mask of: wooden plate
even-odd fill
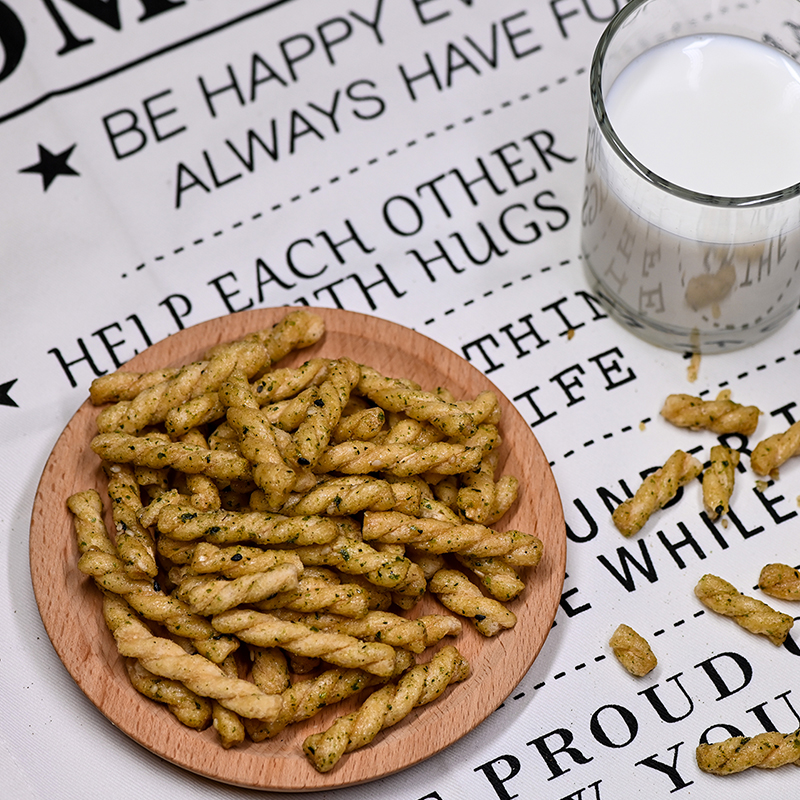
[[[324,338],[311,348],[293,354],[280,364],[297,365],[314,356],[347,357],[374,366],[386,375],[410,377],[427,389],[446,385],[457,397],[472,398],[484,389],[495,389],[502,405],[500,469],[520,478],[520,499],[497,527],[534,533],[543,541],[545,554],[539,566],[529,574],[526,592],[509,606],[519,616],[516,627],[488,640],[479,635],[468,622],[454,643],[471,664],[471,677],[451,687],[433,704],[419,708],[399,724],[382,733],[368,746],[345,756],[331,772],[320,776],[305,759],[300,746],[307,733],[325,729],[336,716],[355,707],[359,698],[351,698],[346,705],[328,708],[312,719],[289,728],[273,740],[223,750],[212,728],[200,733],[182,726],[165,708],[140,696],[130,684],[112,638],[102,621],[100,595],[93,582],[78,571],[76,541],[66,499],[72,493],[94,487],[105,497],[105,479],[90,445],[98,409],[85,402],[59,437],[43,472],[32,513],[30,551],[32,581],[40,613],[56,652],[84,693],[110,721],[138,743],[172,763],[218,781],[253,788],[297,792],[347,786],[383,777],[433,756],[478,725],[506,699],[532,665],[552,626],[563,583],[566,553],[565,525],[560,499],[548,462],[527,423],[506,398],[477,370],[460,357],[425,336],[381,319],[343,311],[318,309],[327,326]],[[274,325],[289,309],[252,310],[206,322],[165,339],[134,358],[125,368],[140,371],[196,360],[207,347]],[[434,600],[426,598],[414,613],[443,609]]]

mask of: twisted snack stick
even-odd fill
[[[90,399],[93,405],[98,406],[106,403],[132,399],[142,391],[154,385],[172,378],[179,372],[179,368],[168,368],[144,373],[119,371],[93,379],[90,389]]]
[[[325,479],[319,483],[307,493],[290,496],[280,510],[283,515],[302,516],[323,514],[333,516],[347,516],[366,510],[387,510],[394,507],[397,501],[392,486],[386,481],[365,474]]]
[[[303,745],[304,752],[317,770],[322,773],[329,772],[346,752],[350,752],[371,742],[380,731],[394,725],[410,713],[413,708],[429,703],[438,698],[450,684],[463,680],[469,675],[469,665],[453,646],[448,646],[441,649],[428,664],[419,665],[406,672],[396,684],[390,684],[375,691],[355,713],[338,718],[326,731],[308,736]]]
[[[447,436],[452,438],[469,436],[474,432],[475,424],[470,414],[454,405],[439,398],[435,394],[418,389],[410,389],[403,381],[383,376],[373,368],[362,365],[358,391],[387,411],[401,412],[418,421],[429,422]]]
[[[778,599],[789,600],[800,600],[800,571],[784,564],[778,563],[772,563],[762,568],[759,579],[759,588],[767,594]]]
[[[190,503],[199,510],[218,510],[221,506],[219,491],[213,480],[202,473],[186,475],[186,487],[190,494]],[[201,432],[194,427],[181,437],[181,441],[190,445],[208,448],[207,441]]]
[[[695,594],[703,603],[717,613],[730,617],[742,627],[751,632],[766,635],[775,646],[783,644],[793,624],[793,618],[775,610],[763,602],[738,592],[733,585],[715,575],[705,574],[695,587]]]
[[[191,545],[191,555],[190,562],[192,572],[198,574],[219,573],[230,579],[273,569],[281,565],[292,565],[299,575],[303,568],[300,558],[290,550],[264,550],[260,548],[240,545],[222,547],[206,542],[199,542],[195,545]]]
[[[696,430],[705,429],[718,433],[739,433],[750,436],[757,427],[760,411],[756,406],[744,406],[729,399],[706,400],[686,394],[673,394],[668,396],[661,411],[661,415],[668,421],[677,426]]]
[[[456,474],[477,468],[483,454],[481,449],[456,443],[438,442],[422,447],[411,444],[380,444],[373,441],[362,442],[351,441],[329,446],[316,463],[315,469],[318,473],[336,471],[346,474],[359,474],[382,471],[403,477],[429,472],[437,474]]]
[[[176,595],[198,614],[207,615],[218,614],[239,605],[256,603],[279,592],[285,592],[297,587],[300,568],[292,564],[281,564],[268,571],[249,574],[230,579],[213,576],[186,576],[176,589]]]
[[[166,705],[171,713],[183,724],[193,729],[202,730],[209,725],[212,715],[211,703],[188,689],[180,682],[159,677],[145,669],[137,659],[125,659],[125,668],[131,682],[135,689],[150,699]]]
[[[696,749],[696,759],[698,766],[702,771],[718,775],[726,775],[740,772],[752,767],[764,769],[772,769],[788,764],[798,765],[800,761],[800,731],[786,734],[775,732],[760,733],[752,737],[731,737],[721,742],[708,744],[700,743]]]
[[[208,391],[181,404],[168,410],[165,416],[164,425],[167,432],[171,437],[177,439],[192,429],[201,427],[222,418],[225,412],[225,408],[220,401],[218,391]]]
[[[359,366],[349,358],[341,358],[331,364],[327,378],[318,388],[317,397],[309,407],[307,416],[297,429],[294,435],[293,462],[303,466],[313,466],[329,442],[333,429],[338,423],[351,392],[358,383],[361,373]]]
[[[194,362],[182,367],[175,376],[144,390],[131,400],[122,400],[102,411],[97,420],[98,430],[104,433],[115,431],[131,434],[137,434],[146,427],[164,421],[168,412],[192,399],[218,389],[234,369],[239,368],[249,377],[263,370],[269,363],[269,356],[266,347],[256,341],[238,341],[222,347],[209,360]]]
[[[400,444],[412,444],[420,448],[440,441],[446,437],[442,432],[428,423],[418,421],[397,413],[391,412],[389,418],[390,427],[383,436],[375,438],[383,445]]]
[[[100,433],[92,439],[91,446],[92,450],[103,459],[118,463],[130,463],[152,467],[172,467],[179,471],[191,474],[202,473],[218,481],[227,482],[250,478],[252,474],[249,462],[245,459],[223,451],[209,449],[180,442],[166,442],[155,436],[135,436],[120,432]]]
[[[395,666],[395,649],[383,643],[362,642],[354,637],[332,632],[320,632],[302,623],[283,620],[270,614],[244,609],[233,609],[212,617],[212,624],[219,632],[234,634],[243,641],[263,647],[278,646],[291,653],[306,657],[320,658],[336,666],[361,668],[370,673],[385,677],[392,674]]]
[[[447,608],[457,615],[473,619],[476,629],[484,636],[490,637],[516,625],[516,616],[501,603],[494,599],[485,597],[478,587],[473,584],[464,574],[456,570],[441,569],[429,580],[429,588]]]
[[[245,408],[229,408],[227,414],[227,421],[239,436],[242,454],[253,463],[253,480],[263,492],[266,505],[271,511],[279,511],[296,485],[298,478],[297,473],[285,460],[279,448],[272,424],[264,418],[259,409]]]
[[[116,548],[126,571],[131,577],[139,579],[154,578],[158,570],[155,558],[155,545],[152,535],[140,522],[138,515],[142,508],[139,487],[136,481],[133,468],[128,465],[112,464],[104,462],[103,467],[108,479],[108,494],[111,501],[112,518],[116,529]]]
[[[276,363],[294,350],[307,348],[321,339],[325,331],[325,325],[323,319],[309,310],[301,308],[290,312],[271,328],[250,335],[261,341],[266,347],[272,364]]]
[[[386,421],[386,416],[384,410],[376,406],[367,408],[342,416],[332,432],[331,440],[335,443],[340,443],[351,439],[360,440],[369,440],[374,438],[381,432]]]
[[[96,490],[92,489],[76,493],[70,496],[67,501],[67,505],[73,516],[73,521],[76,533],[79,553],[95,550],[117,557],[116,548],[108,535],[103,518],[104,511],[101,497]]]
[[[370,595],[361,585],[354,583],[343,584],[333,571],[318,567],[306,567],[299,576],[297,587],[292,590],[279,592],[255,605],[260,611],[270,611],[276,609],[285,609],[301,612],[310,612],[325,611],[345,617],[362,618],[370,611]]]
[[[181,599],[167,595],[148,580],[134,580],[127,575],[119,558],[114,555],[93,549],[83,552],[77,566],[81,572],[92,577],[101,589],[124,598],[133,609],[148,619],[163,624],[166,629],[172,633],[191,640],[197,651],[218,664],[238,647],[238,643],[227,637],[219,637],[207,619],[197,614]]]
[[[461,631],[461,622],[450,615],[431,614],[409,619],[390,612],[380,611],[372,611],[364,616],[356,619],[343,619],[330,613],[319,613],[300,616],[276,612],[277,617],[298,621],[321,630],[334,630],[364,640],[382,642],[418,654],[447,636],[457,636]]]
[[[216,700],[225,707],[243,716],[261,719],[272,718],[280,712],[280,697],[266,694],[248,681],[226,676],[217,665],[200,655],[187,654],[181,646],[170,640],[154,636],[123,599],[115,595],[105,594],[103,604],[104,618],[117,643],[121,655],[138,659],[146,669],[158,676],[180,681],[196,694]]]
[[[791,457],[800,455],[800,420],[791,425],[785,432],[776,434],[767,438],[756,445],[751,454],[751,466],[756,473],[763,476],[770,475]]]
[[[338,530],[334,522],[327,518],[315,516],[307,517],[292,517],[266,512],[238,512],[225,510],[201,512],[190,506],[171,504],[160,509],[157,523],[159,531],[181,541],[191,541],[202,538],[213,544],[227,544],[247,542],[265,545],[294,544],[299,546],[324,544],[332,541],[338,536]]]
[[[253,392],[260,405],[292,397],[311,386],[316,386],[323,382],[327,376],[331,361],[323,358],[313,358],[297,368],[280,368],[271,370],[253,385]]]
[[[331,566],[349,575],[363,575],[370,583],[403,595],[420,596],[425,592],[426,584],[424,575],[420,567],[407,558],[394,553],[381,553],[366,543],[346,535],[340,535],[328,544],[295,548],[303,563],[309,566]]]
[[[253,741],[257,742],[274,737],[289,725],[311,718],[325,707],[342,701],[366,688],[385,682],[386,678],[382,678],[359,669],[330,669],[311,679],[297,681],[282,692],[283,707],[278,717],[273,721],[254,724],[247,729]],[[394,672],[388,679],[397,677],[411,667],[415,663],[412,654],[401,650],[396,653],[396,662]]]
[[[456,496],[456,504],[466,518],[473,522],[486,525],[496,522],[510,507],[516,499],[519,483],[517,478],[509,475],[501,477],[499,481],[495,481],[495,473],[497,465],[497,451],[493,450],[483,456],[478,469],[464,474],[461,478],[461,485]]]
[[[286,656],[280,648],[274,647],[261,647],[253,645],[248,649],[252,660],[251,673],[251,680],[267,694],[280,694],[290,687],[290,676]]]
[[[278,401],[262,408],[264,416],[270,423],[287,432],[296,430],[305,419],[308,413],[309,407],[318,397],[318,388],[314,386],[309,386],[293,397]]]
[[[722,445],[712,446],[710,453],[711,465],[703,472],[702,487],[704,505],[709,518],[714,519],[720,515],[728,512],[730,498],[733,492],[736,468],[740,460],[740,453]]]
[[[228,749],[243,742],[246,734],[245,727],[239,715],[223,706],[218,701],[212,700],[212,723],[219,736],[222,747]],[[229,656],[220,666],[225,675],[232,678],[238,678],[238,671],[233,656]]]
[[[520,595],[526,586],[512,565],[506,563],[499,558],[489,557],[484,558],[457,554],[456,559],[465,567],[474,573],[484,587],[492,597],[501,602],[506,602],[514,599]]]
[[[499,532],[476,524],[454,524],[445,520],[414,518],[399,512],[365,512],[362,529],[364,541],[378,541],[388,544],[411,544],[418,550],[434,554],[453,553],[483,557],[504,556],[507,563],[534,566],[539,563],[542,553],[542,542],[534,536],[516,531]]]
[[[641,677],[649,673],[657,664],[657,660],[646,640],[630,627],[621,623],[611,636],[609,643],[615,656],[627,671],[634,676]]]
[[[621,503],[613,513],[612,518],[617,529],[625,536],[632,536],[642,528],[654,511],[663,507],[677,493],[678,489],[699,475],[702,470],[702,465],[697,459],[681,450],[676,450],[662,467],[645,479],[633,497]]]

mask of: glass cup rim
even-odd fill
[[[692,203],[727,208],[756,208],[775,204],[800,196],[800,181],[780,190],[762,194],[742,196],[713,195],[688,189],[666,179],[649,169],[630,152],[617,134],[608,116],[602,89],[603,66],[606,54],[617,32],[634,12],[652,0],[630,0],[627,4],[618,10],[604,30],[595,48],[590,69],[590,94],[592,109],[596,122],[603,136],[627,167],[645,181],[669,194]]]

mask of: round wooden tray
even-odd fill
[[[58,439],[43,472],[32,511],[30,551],[32,583],[42,619],[57,654],[84,693],[109,720],[139,744],[172,763],[223,783],[274,791],[299,792],[343,787],[380,778],[415,764],[441,751],[478,725],[507,698],[531,666],[549,633],[562,591],[566,556],[565,524],[559,495],[548,463],[531,429],[511,403],[477,370],[454,353],[419,333],[378,318],[337,310],[315,309],[326,321],[326,335],[313,347],[291,354],[280,365],[297,365],[314,356],[348,357],[375,367],[385,375],[411,378],[428,390],[445,385],[459,398],[472,398],[485,389],[495,390],[502,404],[500,470],[520,479],[520,498],[497,528],[517,529],[537,535],[544,544],[544,558],[528,576],[526,589],[509,607],[518,615],[517,626],[487,640],[467,622],[454,643],[471,664],[471,675],[465,682],[451,686],[437,702],[418,709],[394,727],[382,732],[369,746],[346,755],[330,773],[318,775],[302,753],[301,742],[311,732],[325,729],[335,717],[358,706],[358,697],[289,728],[274,739],[223,750],[213,729],[197,732],[181,725],[165,708],[139,695],[131,686],[113,640],[102,619],[100,594],[93,582],[77,570],[77,546],[66,498],[74,492],[96,487],[105,498],[105,481],[98,458],[89,447],[99,409],[84,402]],[[274,324],[290,309],[278,308],[242,312],[192,327],[161,341],[130,361],[124,368],[139,371],[180,364],[196,359],[210,346]],[[413,614],[444,611],[433,598],[426,597]]]

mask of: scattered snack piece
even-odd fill
[[[609,643],[615,656],[625,669],[634,676],[641,677],[653,670],[657,664],[657,660],[647,641],[634,630],[625,624],[620,624],[611,636]]]
[[[729,399],[706,400],[687,394],[673,394],[668,396],[661,411],[661,415],[675,426],[695,430],[706,429],[716,433],[739,433],[750,436],[757,427],[760,411],[756,406],[744,406]]]
[[[793,618],[775,610],[760,600],[741,594],[733,585],[721,578],[707,573],[700,580],[695,588],[695,594],[708,608],[720,614],[730,617],[742,627],[751,632],[767,636],[775,646],[782,645],[793,625]]]
[[[662,467],[645,479],[633,497],[620,504],[612,515],[615,526],[626,537],[634,535],[642,528],[654,511],[661,508],[676,495],[678,489],[699,475],[702,470],[702,465],[697,459],[681,450],[676,450]]]
[[[735,473],[740,459],[740,453],[723,445],[716,445],[711,448],[710,457],[711,462],[709,468],[704,471],[702,487],[704,505],[709,518],[714,519],[728,512],[730,499],[734,488]]]
[[[751,454],[751,467],[758,474],[764,476],[774,476],[778,468],[793,456],[800,455],[800,420],[791,425],[785,432],[776,434],[767,438],[756,445]]]
[[[732,737],[720,742],[708,744],[699,744],[696,750],[696,758],[698,766],[702,771],[717,775],[725,775],[737,773],[752,767],[767,769],[772,769],[788,764],[797,764],[800,759],[800,730],[787,734],[772,732],[761,733],[751,737]]]
[[[308,736],[303,745],[304,752],[317,770],[322,773],[329,772],[346,752],[350,752],[371,742],[380,731],[395,724],[405,717],[414,708],[428,703],[439,697],[450,684],[463,680],[469,675],[469,666],[454,647],[448,646],[441,649],[428,664],[419,665],[404,674],[396,684],[389,684],[374,692],[355,713],[339,718],[326,731]]]
[[[789,600],[800,600],[800,571],[788,565],[780,563],[773,563],[765,566],[761,571],[759,579],[759,588],[767,594],[778,599]]]

